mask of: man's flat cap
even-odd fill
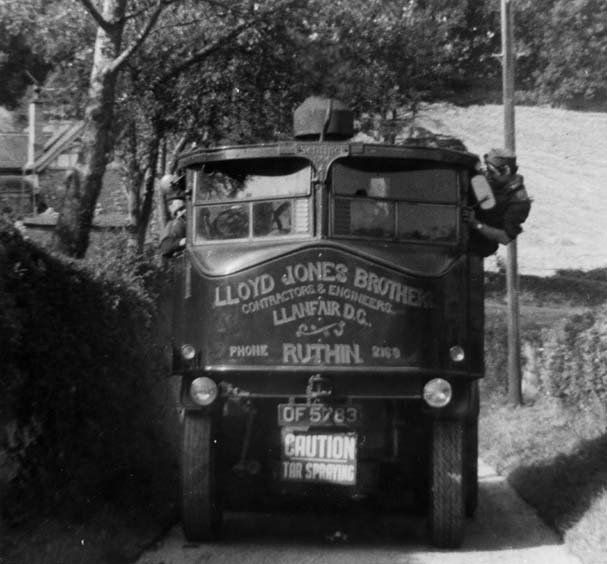
[[[175,198],[170,200],[168,205],[169,211],[171,214],[175,214],[178,210],[183,209],[185,206],[185,200],[180,198]]]
[[[489,163],[497,167],[507,165],[511,166],[516,164],[516,155],[514,152],[504,148],[492,148],[488,153],[484,155],[484,160]]]

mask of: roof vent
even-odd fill
[[[307,98],[295,111],[293,116],[295,138],[305,140],[345,140],[352,137],[354,129],[353,124],[353,113],[340,100],[312,96]]]

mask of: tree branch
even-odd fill
[[[270,9],[262,11],[254,16],[249,20],[241,23],[236,26],[228,33],[202,48],[193,54],[181,63],[173,68],[160,79],[161,82],[167,80],[174,79],[191,66],[202,61],[218,50],[245,30],[251,27],[271,14],[291,4],[295,3],[296,0],[284,0],[278,2]]]
[[[176,171],[178,158],[186,143],[188,138],[187,134],[183,134],[173,149],[171,154],[171,158],[169,163],[167,167],[167,172],[172,174]]]
[[[131,19],[134,19],[138,17],[149,9],[149,7],[145,7],[128,14],[124,15],[122,19],[123,21],[127,21]]]
[[[188,68],[193,65],[203,60],[222,47],[227,43],[239,35],[243,31],[255,23],[252,21],[239,24],[228,33],[194,53],[187,59],[180,64],[176,66],[163,76],[162,81],[175,78]]]
[[[138,17],[149,9],[149,7],[146,7],[139,9],[132,12],[124,15],[122,19],[123,21],[127,21],[131,19],[134,19]],[[182,0],[164,0],[165,7],[179,2]]]
[[[145,40],[152,30],[156,23],[162,11],[167,5],[166,0],[158,0],[148,21],[140,33],[130,46],[125,49],[112,63],[109,68],[109,72],[115,72],[121,68],[128,59],[140,46]]]
[[[112,24],[103,18],[102,14],[96,8],[91,0],[78,0],[82,6],[86,9],[98,25],[100,27],[107,33],[110,34],[112,30]]]

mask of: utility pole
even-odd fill
[[[507,245],[507,255],[506,274],[508,305],[508,401],[514,405],[522,405],[519,315],[519,283],[517,261],[517,242],[515,238]],[[515,152],[515,115],[514,94],[515,72],[515,58],[513,54],[513,31],[512,0],[501,0],[502,73],[504,117],[504,128],[505,148]]]
[[[39,133],[40,128],[39,123],[38,108],[40,101],[40,95],[41,89],[39,85],[35,84],[33,88],[28,110],[28,132],[27,155],[27,161],[23,168],[23,178],[29,180],[33,188],[31,205],[34,213],[36,214],[35,197],[39,190],[39,179],[34,167],[36,156],[36,145],[42,142]]]

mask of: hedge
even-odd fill
[[[150,257],[138,258],[129,254],[125,239],[118,237],[109,242],[100,260],[78,263],[60,258],[29,242],[5,220],[0,220],[0,398],[0,481],[4,488],[3,513],[8,522],[26,518],[28,513],[52,508],[61,500],[74,506],[120,496],[127,484],[145,484],[154,479],[152,473],[172,464],[172,445],[165,428],[157,423],[170,416],[172,407],[168,401],[166,379],[167,369],[162,336],[158,329],[162,324],[157,297],[165,275]]]

